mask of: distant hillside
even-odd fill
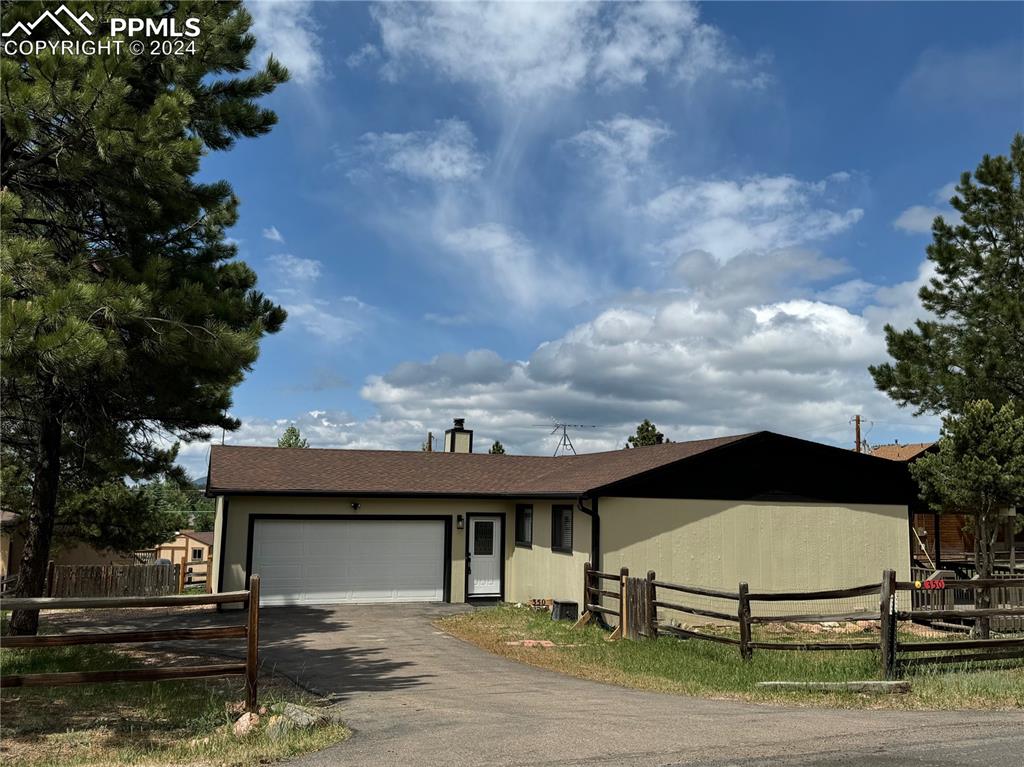
[[[197,488],[205,489],[207,482],[207,476],[205,475],[192,481]]]

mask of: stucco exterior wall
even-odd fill
[[[210,591],[214,592],[218,592],[220,567],[222,556],[222,532],[224,528],[224,524],[223,511],[225,498],[219,495],[215,500],[214,535],[214,543],[212,550],[211,582]],[[224,588],[225,591],[230,589]]]
[[[56,565],[88,565],[135,564],[137,560],[130,554],[121,553],[110,549],[98,549],[83,543],[71,543],[65,544],[55,543],[51,549],[50,558]],[[0,574],[5,576],[18,572],[24,543],[22,536],[17,533],[4,533],[0,539],[0,549],[3,553],[0,557]]]
[[[847,587],[880,581],[882,569],[895,568],[899,580],[909,580],[908,508],[901,505],[855,505],[620,498],[601,498],[602,571],[617,572],[623,565],[639,577],[654,569],[659,580],[695,585],[732,589],[745,580],[753,591],[796,590],[802,591]]]
[[[591,522],[589,516],[575,509],[573,519],[573,553],[551,551],[551,501],[533,503],[533,539],[532,548],[514,546],[515,524],[514,508],[508,523],[508,535],[513,544],[507,570],[507,600],[511,602],[526,602],[531,599],[548,599],[567,600],[579,602],[582,598],[583,564],[590,560],[591,532]],[[556,502],[555,505],[576,505]]]
[[[465,601],[465,568],[466,530],[458,530],[457,515],[490,514],[504,516],[505,600],[513,602],[539,598],[568,599],[578,601],[581,597],[583,564],[590,559],[591,528],[589,516],[575,510],[573,521],[573,553],[564,553],[551,551],[551,501],[531,499],[501,500],[449,499],[382,499],[233,496],[227,503],[227,521],[225,525],[224,498],[218,498],[216,508],[214,559],[214,588],[229,591],[245,588],[249,516],[253,514],[344,515],[372,517],[382,515],[449,516],[452,521],[451,562],[451,602]],[[515,508],[518,503],[532,503],[534,509],[533,546],[529,548],[515,547]],[[225,556],[223,584],[218,584],[221,556]],[[357,500],[361,508],[353,510],[351,506]],[[221,551],[225,530],[227,543]]]

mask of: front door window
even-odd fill
[[[469,534],[467,564],[467,583],[469,596],[501,596],[501,534],[499,517],[471,517],[469,521]]]

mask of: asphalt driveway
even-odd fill
[[[633,690],[577,679],[499,658],[441,632],[430,624],[436,617],[470,609],[461,605],[270,607],[261,612],[261,649],[264,665],[341,704],[355,735],[346,743],[288,762],[295,767],[324,767],[338,765],[715,765],[844,765],[920,767],[927,765],[1017,765],[1024,750],[1024,715],[1020,712],[910,712],[793,708],[691,698]],[[237,621],[237,615],[202,613],[183,618],[193,625]]]
[[[266,661],[317,692],[338,699],[355,734],[349,742],[289,763],[306,767],[334,765],[690,765],[964,765],[1019,764],[1024,748],[1024,715],[1019,712],[913,712],[801,709],[698,699],[629,690],[573,678],[501,659],[436,630],[430,623],[436,617],[468,609],[460,604],[266,609],[263,635]]]

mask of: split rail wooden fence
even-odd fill
[[[1024,588],[1024,579],[998,579],[943,582],[942,588],[968,590],[986,589],[997,592],[989,608],[918,609],[915,600],[902,600],[915,606],[909,610],[899,609],[899,592],[919,592],[923,587],[914,582],[897,582],[895,571],[884,570],[880,582],[847,588],[800,592],[751,592],[748,583],[739,582],[736,592],[660,581],[652,570],[643,578],[631,577],[627,568],[622,568],[618,575],[596,571],[588,564],[584,568],[584,612],[575,626],[582,626],[597,616],[613,616],[617,622],[610,639],[656,639],[661,635],[701,640],[736,646],[742,659],[749,662],[755,650],[780,651],[879,651],[882,671],[887,679],[898,676],[899,656],[962,650],[973,652],[903,658],[902,666],[930,663],[947,663],[1024,658],[1024,637],[973,638],[944,641],[900,641],[899,621],[924,623],[955,618],[983,620],[1024,617],[1024,602],[1013,589]],[[787,642],[753,639],[753,626],[777,623],[836,623],[863,621],[878,622],[877,638],[852,640]],[[800,613],[756,614],[753,605],[848,599],[878,595],[878,609],[851,610],[840,613],[825,613],[818,609]],[[680,613],[737,625],[737,637],[677,626],[663,613]],[[681,595],[702,597],[735,604],[731,611],[682,604]],[[617,607],[606,607],[601,598],[613,600]],[[606,587],[607,581],[618,581],[615,590]]]
[[[257,707],[260,578],[257,574],[250,577],[248,590],[211,594],[194,594],[130,597],[68,598],[12,598],[3,600],[3,610],[28,610],[172,608],[200,605],[242,604],[247,609],[245,624],[233,626],[136,631],[104,631],[33,636],[13,636],[0,638],[0,645],[8,649],[31,649],[101,644],[131,644],[155,642],[204,641],[227,639],[246,639],[246,662],[177,667],[149,667],[137,669],[89,671],[11,675],[0,674],[0,687],[47,686],[119,682],[144,682],[239,675],[246,677],[247,709],[254,712]]]

